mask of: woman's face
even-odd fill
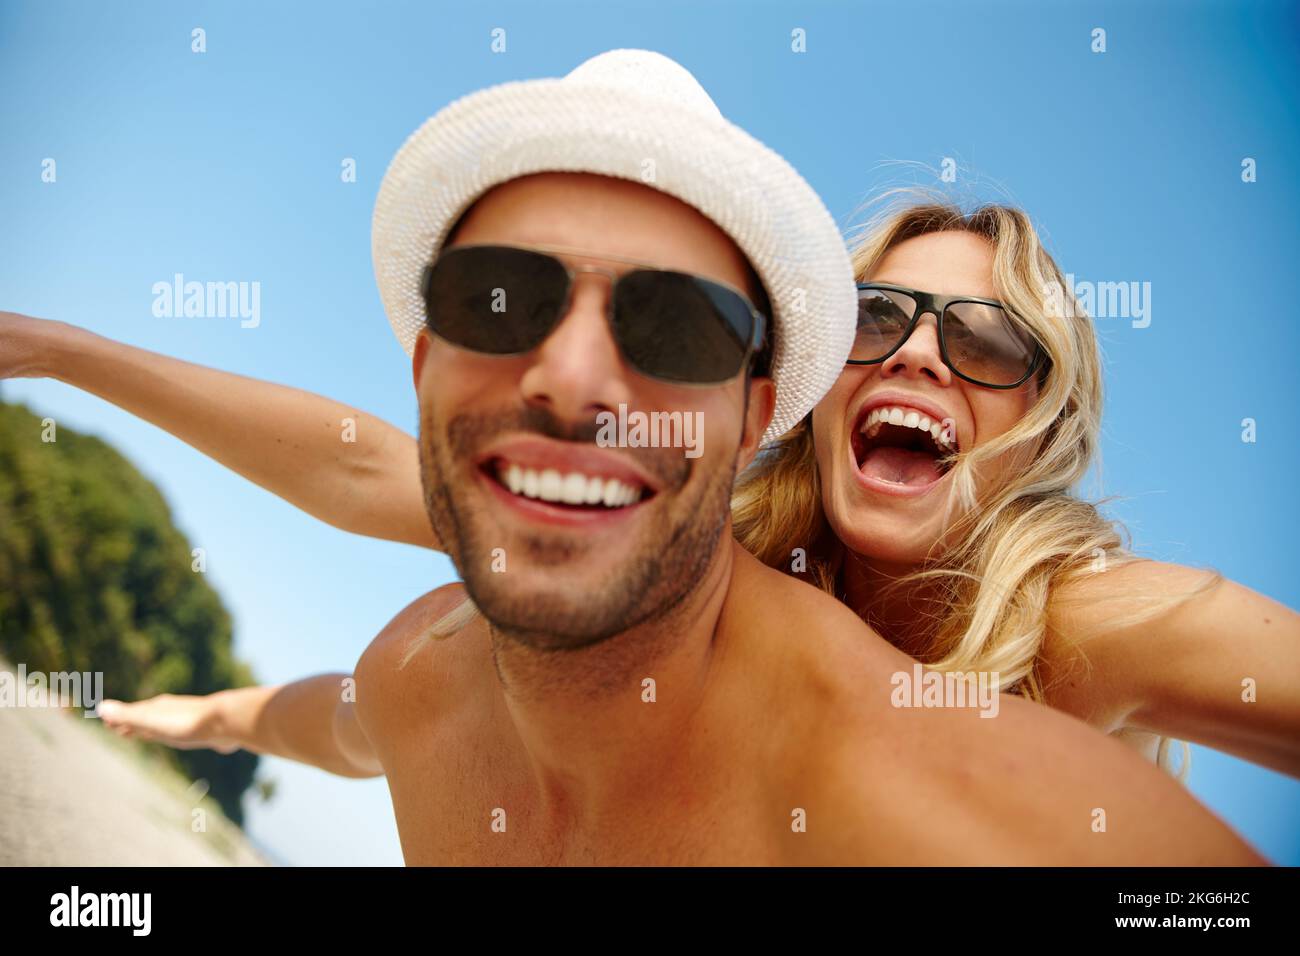
[[[968,451],[1009,430],[1026,413],[1038,396],[1034,377],[1017,389],[995,389],[975,385],[956,376],[942,361],[935,316],[925,314],[905,344],[881,364],[846,367],[837,382],[812,413],[813,434],[825,513],[835,534],[852,551],[883,567],[918,564],[941,537],[943,517],[952,483],[950,475],[938,469],[933,430],[927,436],[906,425],[926,426],[925,418],[961,451]],[[880,261],[869,279],[940,295],[962,295],[998,299],[993,283],[993,246],[971,233],[952,231],[917,236],[897,244]],[[1000,482],[1022,462],[1016,455],[1005,455],[980,475],[980,489]],[[901,411],[903,427],[881,427],[878,409]]]

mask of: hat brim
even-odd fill
[[[378,194],[372,224],[372,258],[381,299],[398,341],[409,356],[426,319],[419,279],[459,217],[485,192],[509,180],[541,172],[591,173],[639,182],[682,200],[713,221],[736,242],[763,283],[773,309],[774,343],[771,371],[777,394],[773,417],[763,441],[778,437],[802,418],[833,384],[850,352],[856,325],[856,291],[851,263],[841,235],[818,196],[783,158],[725,119],[687,108],[665,109],[663,103],[626,89],[580,86],[553,78],[503,84],[462,97],[425,122],[402,146],[388,168]]]

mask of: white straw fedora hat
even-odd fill
[[[821,398],[842,371],[855,334],[857,305],[853,270],[843,239],[825,206],[804,179],[782,158],[725,118],[688,70],[661,54],[639,50],[613,50],[590,59],[563,78],[511,82],[483,89],[453,102],[425,122],[399,149],[380,186],[372,223],[372,257],[382,301],[395,334],[409,356],[426,319],[420,277],[463,212],[486,191],[509,180],[540,172],[586,172],[640,182],[685,202],[715,222],[744,252],[763,284],[772,305],[772,373],[777,393],[774,416],[763,440],[773,440],[799,421]]]

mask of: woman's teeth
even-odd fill
[[[860,432],[865,433],[874,426],[888,424],[928,431],[937,446],[943,451],[952,453],[957,450],[956,444],[945,435],[942,423],[932,420],[920,412],[902,407],[881,407],[872,410],[861,425]]]
[[[496,467],[497,480],[514,494],[533,499],[582,506],[602,505],[608,508],[621,508],[635,503],[642,498],[643,486],[627,484],[616,479],[575,472],[563,475],[556,469],[538,470],[501,462]]]

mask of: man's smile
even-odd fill
[[[622,455],[589,444],[554,440],[534,435],[515,436],[494,442],[475,460],[478,474],[494,498],[521,516],[550,524],[573,525],[619,519],[636,512],[658,494],[663,484]]]

